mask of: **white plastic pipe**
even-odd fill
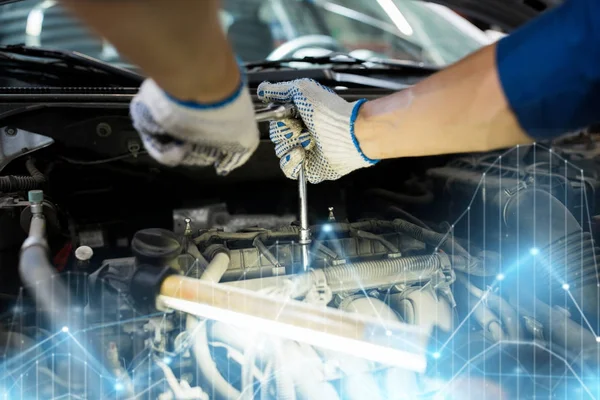
[[[192,348],[200,371],[205,379],[212,385],[213,390],[217,393],[219,398],[234,399],[240,398],[240,392],[230,384],[220,373],[211,355],[208,341],[206,321],[201,321],[192,315],[188,314],[186,322],[186,328],[189,334],[193,335]],[[229,254],[222,252],[216,254],[206,268],[199,279],[209,282],[218,283],[228,268],[230,260]]]
[[[230,258],[228,254],[224,252],[220,252],[215,255],[203,273],[200,278],[201,280],[215,283],[219,282],[227,270],[230,262]]]

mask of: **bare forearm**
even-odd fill
[[[355,133],[363,151],[369,158],[380,159],[408,156],[419,156],[491,150],[531,142],[530,138],[522,131],[505,98],[496,72],[495,46],[490,46],[419,83],[412,88],[381,99],[365,103],[361,109],[355,125]]]
[[[131,0],[116,1],[96,0],[61,0],[65,5],[117,48],[121,54],[140,67],[160,85],[168,93],[182,100],[193,100],[203,102],[219,101],[233,93],[239,84],[239,71],[234,55],[220,26],[218,16],[219,0],[145,0],[141,1]]]

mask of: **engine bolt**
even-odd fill
[[[127,142],[128,151],[136,158],[141,149],[141,145],[139,141],[134,139],[132,139]]]
[[[15,136],[17,134],[18,130],[12,127],[8,127],[6,128],[5,129],[5,133],[9,136]]]
[[[192,235],[191,220],[190,218],[185,218],[185,225],[184,236],[190,236]]]
[[[112,134],[112,130],[111,126],[107,123],[99,123],[96,128],[96,132],[98,136],[103,137],[107,137],[111,135]]]
[[[336,220],[334,213],[334,207],[329,207],[328,209],[329,213],[328,217],[328,221],[333,222],[337,221]]]

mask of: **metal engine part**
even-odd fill
[[[283,241],[267,242],[260,246],[229,249],[231,261],[227,270],[223,276],[220,282],[229,282],[242,280],[284,275],[292,273],[294,265],[299,265],[301,261],[301,250],[298,242]],[[313,263],[313,268],[323,268],[334,265],[340,265],[356,261],[386,258],[390,252],[381,242],[355,237],[348,237],[325,240],[314,240],[312,249]],[[401,253],[410,254],[416,254],[424,252],[426,248],[425,244],[408,236],[397,233],[382,234],[381,237],[399,249]],[[104,261],[103,267],[113,266],[119,269],[124,267],[133,268],[136,260],[132,258],[110,259]],[[183,266],[187,257],[182,257]],[[188,270],[184,268],[183,273],[188,274]]]
[[[179,209],[173,211],[173,218],[174,224],[173,231],[178,234],[183,234],[186,227],[186,219],[190,218],[193,222],[193,228],[198,230],[205,229],[222,229],[226,232],[236,232],[247,228],[276,229],[282,226],[290,225],[297,218],[293,215],[286,215],[282,216],[272,215],[259,215],[247,214],[249,215],[238,214],[232,215],[228,212],[226,204],[215,204],[203,208],[187,209]]]
[[[521,354],[537,352],[530,360],[540,360],[552,351],[547,366],[560,365],[563,348],[569,353],[585,350],[578,361],[593,363],[598,359],[597,338],[592,331],[599,323],[595,306],[599,297],[593,235],[567,209],[561,199],[580,199],[595,188],[592,181],[575,182],[542,174],[538,181],[528,175],[531,169],[490,170],[483,181],[480,170],[487,161],[479,160],[475,167],[465,167],[463,159],[448,166],[429,170],[429,177],[444,181],[444,189],[453,192],[453,202],[443,203],[461,209],[460,194],[470,200],[469,217],[452,225],[437,217],[437,207],[429,207],[427,213],[405,214],[402,220],[362,219],[357,222],[337,222],[331,209],[329,222],[309,227],[313,233],[310,249],[310,269],[304,272],[299,231],[293,216],[255,215],[231,215],[224,204],[174,212],[175,233],[161,229],[142,229],[131,240],[132,257],[106,259],[83,285],[89,293],[84,312],[86,324],[111,376],[114,397],[132,397],[143,393],[157,399],[194,398],[244,398],[251,387],[251,398],[397,399],[434,396],[440,382],[447,383],[463,365],[455,360],[469,360],[467,366],[506,366],[512,377],[527,367],[504,351],[509,347]],[[425,336],[409,367],[388,361],[404,359],[396,354],[386,359],[394,332],[384,327],[399,323]],[[158,286],[151,283],[134,292],[133,275],[153,269],[169,271],[170,293],[160,292],[147,307],[137,300]],[[536,279],[532,289],[515,297],[516,271],[507,268],[517,254],[526,260],[518,269],[519,279]],[[382,352],[341,341],[349,331],[382,351],[374,336],[389,344]],[[488,230],[502,232],[501,236],[479,235],[472,230],[483,214]],[[344,326],[332,316],[340,310],[363,315]],[[23,199],[6,197],[0,207],[9,210],[28,205]],[[75,254],[78,263],[88,263],[92,249],[81,247]],[[373,330],[360,331],[354,321],[371,318]],[[57,368],[44,366],[58,383],[66,375]],[[388,215],[370,210],[360,216],[384,218]],[[469,236],[460,234],[465,225],[471,223]],[[565,291],[583,306],[578,310]],[[488,245],[502,240],[502,250]],[[177,298],[177,292],[187,293],[189,298]],[[469,198],[471,189],[481,190]],[[417,343],[403,335],[406,342]],[[581,203],[575,209],[582,214]]]

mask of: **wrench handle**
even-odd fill
[[[276,120],[280,120],[290,118],[298,118],[299,116],[298,111],[295,105],[291,103],[281,104],[275,104],[271,103],[266,107],[255,111],[256,119],[257,122],[264,122]]]

